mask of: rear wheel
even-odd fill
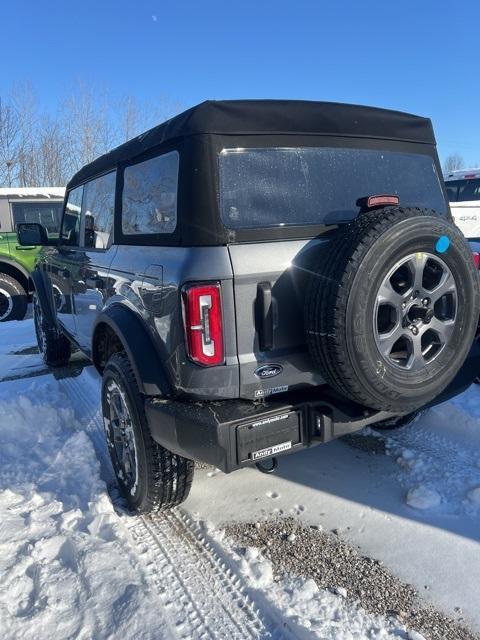
[[[0,274],[0,322],[15,320],[23,320],[26,314],[28,303],[27,295],[22,285],[14,278],[5,274]]]
[[[116,353],[109,360],[104,370],[102,384],[102,406],[106,439],[112,463],[121,491],[131,508],[143,513],[163,511],[178,505],[187,498],[193,479],[194,465],[192,461],[170,452],[152,439],[145,414],[144,405],[129,359],[124,353]]]
[[[68,363],[71,353],[71,345],[68,339],[55,327],[50,324],[44,316],[37,296],[34,292],[33,299],[33,311],[34,323],[38,347],[41,354],[46,364],[50,366],[63,366]]]

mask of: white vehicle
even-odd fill
[[[452,171],[445,176],[445,184],[448,197],[450,204],[452,215],[457,225],[462,231],[466,238],[480,238],[480,168],[475,169],[461,170]]]

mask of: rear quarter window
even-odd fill
[[[179,156],[178,151],[173,151],[127,167],[124,171],[124,182],[122,198],[122,232],[126,235],[163,234],[173,233],[177,224],[177,203]]]
[[[233,229],[320,224],[335,224],[352,220],[359,212],[357,200],[369,195],[380,194],[398,195],[402,206],[415,206],[435,209],[440,214],[446,214],[446,203],[433,158],[429,155],[365,149],[300,147],[289,148],[224,149],[219,158],[221,217],[226,227]]]

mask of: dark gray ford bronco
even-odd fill
[[[131,506],[143,512],[168,508],[184,501],[191,485],[195,460],[211,463],[226,473],[253,464],[273,467],[277,456],[295,452],[380,421],[391,421],[461,392],[472,382],[480,368],[479,348],[476,339],[479,310],[478,277],[470,247],[453,223],[441,176],[430,120],[394,111],[339,104],[289,101],[228,101],[203,103],[111,151],[80,170],[67,186],[60,239],[51,238],[41,225],[18,225],[19,243],[43,246],[34,273],[34,316],[39,346],[46,362],[53,366],[67,363],[73,345],[88,356],[103,377],[102,403],[107,441],[119,483]]]

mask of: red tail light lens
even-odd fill
[[[381,194],[383,195],[373,195],[368,197],[367,204],[367,208],[372,208],[390,205],[399,205],[399,197],[395,195]]]
[[[473,253],[473,257],[476,268],[479,269],[480,267],[480,253],[475,251],[471,253]]]
[[[189,357],[198,364],[205,366],[213,366],[223,364],[224,360],[223,330],[221,300],[221,288],[219,283],[211,283],[207,284],[185,286],[182,293],[187,352]]]

